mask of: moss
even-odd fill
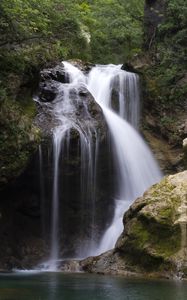
[[[143,226],[141,222],[137,220],[137,221],[133,223],[131,229],[131,233],[133,237],[133,243],[134,243],[136,248],[138,248],[142,249],[142,246],[143,248],[148,240],[149,242],[150,237],[149,233],[145,227]]]
[[[156,259],[166,261],[172,256],[176,254],[180,250],[181,240],[181,233],[179,225],[171,226],[165,226],[161,223],[157,223],[156,220],[149,220],[149,224],[145,222],[145,219],[141,220],[137,219],[133,219],[130,228],[130,232],[128,232],[128,238],[125,244],[125,251],[133,255],[137,255],[137,253],[145,255],[150,257],[150,259]],[[161,213],[168,215],[167,209]],[[169,215],[171,214],[171,210],[169,210]]]
[[[172,219],[173,214],[172,209],[171,207],[166,207],[160,211],[159,214],[162,220],[163,218],[166,219]]]

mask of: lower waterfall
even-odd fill
[[[122,70],[120,65],[108,65],[104,66],[100,65],[93,67],[89,74],[85,74],[73,65],[67,62],[63,62],[64,68],[67,78],[67,83],[61,84],[52,112],[55,116],[58,122],[53,131],[53,175],[51,227],[51,254],[47,266],[48,269],[54,271],[58,269],[58,260],[61,256],[59,250],[59,184],[63,186],[63,182],[59,182],[60,157],[64,155],[68,155],[70,144],[69,138],[72,130],[78,132],[80,143],[80,158],[81,162],[80,187],[82,214],[80,222],[83,229],[87,226],[87,217],[84,212],[84,208],[89,200],[91,209],[90,219],[91,225],[87,240],[81,240],[81,245],[76,252],[76,257],[83,258],[92,255],[97,255],[114,247],[116,241],[123,229],[122,218],[124,213],[135,199],[143,194],[146,189],[153,184],[159,181],[162,175],[151,152],[137,131],[138,127],[140,106],[139,99],[139,83],[138,75]],[[96,225],[96,200],[97,175],[99,150],[99,142],[100,136],[89,113],[86,102],[82,104],[85,117],[89,122],[77,120],[75,114],[80,105],[79,88],[85,88],[91,93],[102,110],[108,126],[111,138],[112,148],[116,172],[115,185],[117,181],[116,193],[114,197],[115,208],[113,214],[113,220],[99,239],[95,237],[94,229]],[[106,213],[103,210],[103,219]]]

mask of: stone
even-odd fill
[[[40,82],[39,87],[39,97],[40,101],[45,102],[51,102],[55,99],[58,94],[59,89],[61,85],[62,84],[58,82],[53,80],[48,80],[44,82]]]
[[[135,68],[134,67],[132,64],[127,62],[128,63],[124,63],[121,68],[121,69],[126,71],[129,72],[138,73],[137,69]]]
[[[132,204],[128,211],[124,215],[123,224],[124,222],[124,231],[118,239],[116,243],[115,249],[105,253],[95,258],[91,258],[87,261],[83,261],[83,269],[87,271],[108,274],[117,274],[128,275],[132,274],[137,276],[160,277],[172,278],[177,277],[186,277],[187,259],[187,171],[164,177],[160,183],[154,185]]]
[[[77,260],[62,260],[60,263],[59,269],[63,272],[77,273],[78,272],[82,271],[82,268],[79,261]]]
[[[44,82],[48,80],[52,80],[57,81],[62,83],[66,83],[70,81],[69,80],[67,74],[65,73],[63,64],[62,63],[57,65],[53,68],[43,69],[40,73],[40,81],[44,81]]]
[[[143,129],[142,132],[145,139],[148,143],[154,154],[159,164],[160,168],[165,175],[174,174],[177,172],[180,172],[184,170],[183,156],[181,152],[181,146],[180,148],[176,147],[171,147],[171,146],[166,140],[156,133],[156,120],[153,119],[155,118],[148,117],[150,118],[147,117],[145,121],[146,121],[149,127],[149,129],[152,125],[152,130]]]
[[[50,137],[52,133],[54,127],[58,125],[59,121],[57,117],[56,119],[53,111],[58,103],[62,101],[62,113],[65,118],[72,120],[77,124],[85,123],[89,126],[91,124],[99,130],[103,138],[105,138],[107,130],[102,111],[100,107],[87,89],[86,86],[80,83],[75,87],[73,86],[69,91],[70,102],[72,107],[72,111],[63,109],[64,95],[63,85],[60,81],[57,75],[59,74],[63,74],[65,83],[68,84],[68,76],[64,69],[63,64],[62,64],[50,69],[45,69],[41,71],[40,78],[39,89],[36,103],[38,112],[37,116],[35,120],[35,124],[39,127],[44,137]],[[88,65],[80,62],[81,61],[71,61],[75,67],[79,67],[79,69],[83,71],[87,70]],[[85,107],[87,107],[88,114],[85,113]]]

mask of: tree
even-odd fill
[[[139,51],[141,46],[142,40],[143,18],[143,13],[144,1],[130,0],[125,1],[113,0],[97,0],[95,1],[85,1],[81,2],[80,7],[82,10],[82,22],[86,25],[89,30],[91,38],[90,44],[92,57],[98,62],[102,63],[115,62],[122,62],[126,59]]]

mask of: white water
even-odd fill
[[[89,113],[87,107],[86,103],[83,103],[84,107],[84,113],[85,119],[80,121],[76,115],[79,104],[82,101],[79,96],[79,86],[83,87],[86,86],[86,78],[82,72],[65,61],[64,66],[68,76],[69,84],[62,84],[58,95],[55,100],[55,104],[52,108],[53,114],[58,122],[58,126],[55,127],[53,131],[53,185],[51,227],[51,248],[49,260],[43,264],[43,268],[49,271],[57,271],[58,267],[60,253],[59,244],[59,203],[60,199],[59,190],[59,180],[63,188],[63,183],[59,173],[60,162],[60,157],[63,157],[64,153],[68,156],[70,144],[70,137],[72,129],[78,132],[80,140],[81,174],[81,197],[82,215],[84,215],[84,207],[87,201],[91,201],[92,212],[91,216],[92,228],[94,228],[95,216],[95,196],[96,176],[96,172],[98,149],[98,137]],[[87,256],[88,253],[93,246],[94,242],[94,233],[92,229],[90,233],[89,242],[86,246],[86,249],[83,241],[80,242],[81,245],[77,251],[77,256]],[[80,219],[82,229],[87,225],[85,219]],[[95,135],[95,144],[92,140]],[[66,146],[66,152],[65,149],[65,144]]]
[[[122,218],[124,213],[128,208],[128,207],[137,197],[141,196],[146,189],[156,182],[160,180],[161,174],[154,158],[151,152],[137,131],[121,117],[125,117],[134,127],[138,127],[139,111],[138,78],[136,75],[128,72],[122,71],[119,66],[110,65],[108,66],[98,66],[92,69],[89,75],[88,82],[88,88],[96,100],[102,108],[104,114],[110,130],[112,138],[116,165],[118,173],[118,193],[116,196],[116,203],[113,221],[105,233],[98,248],[95,250],[95,254],[99,254],[113,248],[117,239],[123,230]],[[119,95],[119,115],[116,114],[111,107],[112,93],[112,84],[117,76],[119,79],[119,87],[118,91]],[[126,107],[130,108],[129,112],[125,112]]]
[[[70,137],[71,128],[79,132],[80,142],[81,168],[81,204],[83,213],[86,201],[90,200],[92,209],[91,218],[92,229],[90,233],[89,241],[81,241],[81,246],[77,251],[77,257],[85,257],[89,255],[96,255],[106,251],[114,247],[116,241],[123,229],[122,218],[124,213],[132,202],[146,190],[151,185],[160,180],[161,174],[157,165],[149,149],[137,131],[139,118],[139,104],[138,75],[121,70],[121,66],[110,65],[106,66],[97,66],[91,70],[90,74],[86,76],[79,70],[67,62],[63,62],[66,71],[70,82],[69,84],[62,84],[53,109],[53,113],[58,121],[58,125],[53,132],[53,152],[54,156],[53,161],[54,169],[53,182],[51,238],[51,254],[49,260],[45,265],[47,270],[53,271],[57,271],[60,253],[58,240],[59,228],[59,160],[64,150],[62,145],[66,144],[67,152],[69,151]],[[88,123],[83,120],[78,120],[76,116],[77,107],[75,103],[79,103],[80,100],[77,88],[81,86],[86,86],[101,107],[110,131],[112,139],[113,152],[115,159],[117,174],[117,193],[115,197],[115,208],[113,220],[103,236],[99,245],[95,244],[94,230],[95,224],[95,210],[97,175],[97,162],[99,139],[97,132],[91,122]],[[86,117],[91,120],[85,102],[84,107]],[[86,225],[86,221],[83,218],[80,220],[83,230]],[[73,88],[74,94],[74,101],[71,92]],[[92,142],[95,135],[96,143]],[[115,91],[115,99],[112,97]]]

